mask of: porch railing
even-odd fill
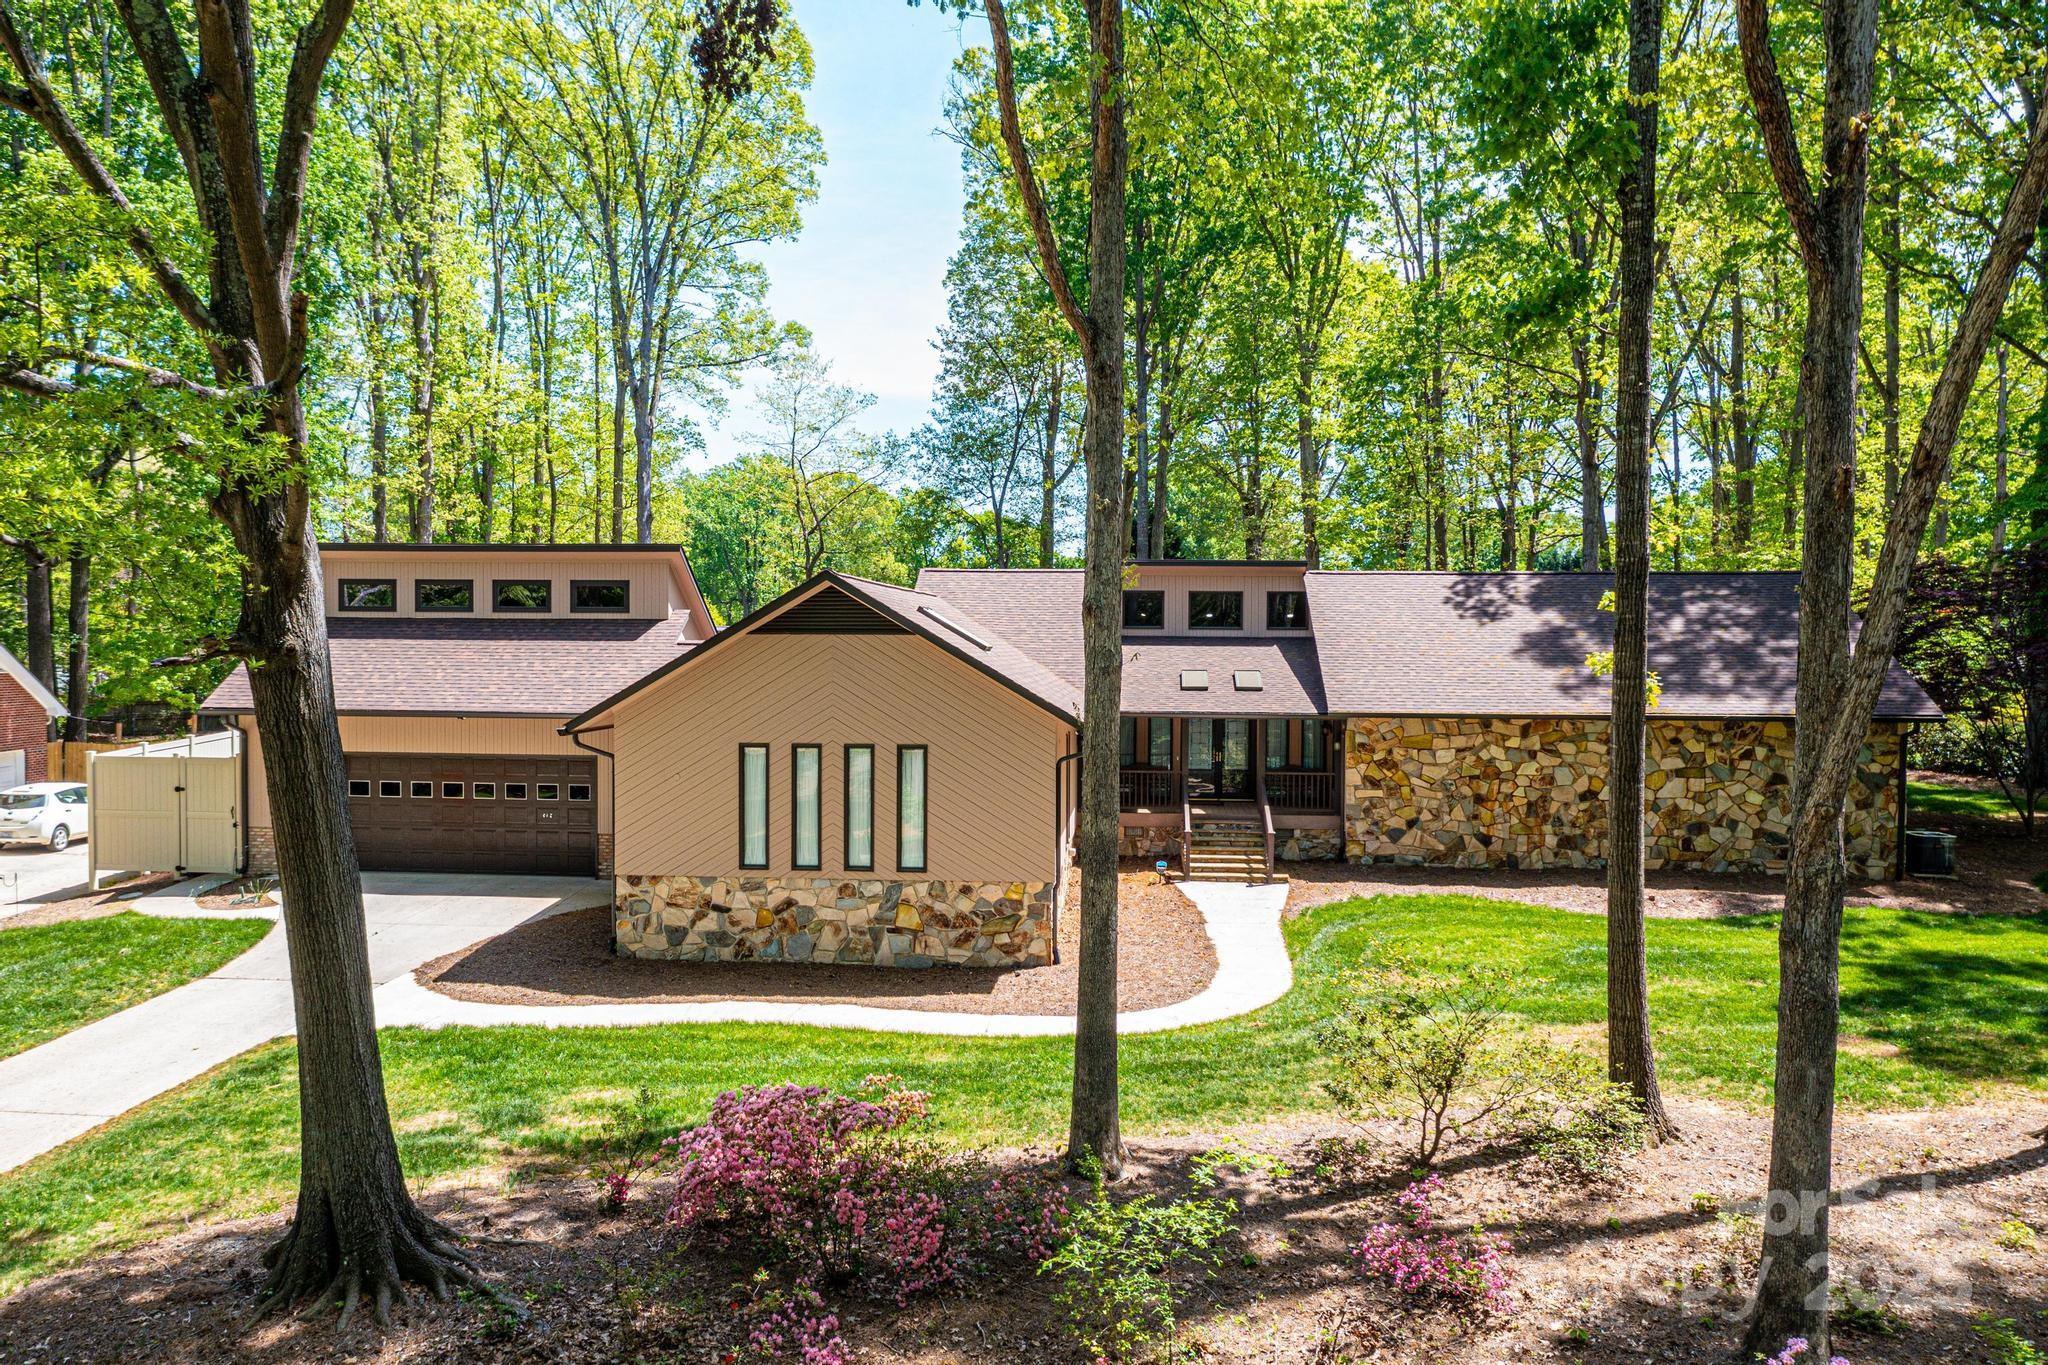
[[[1272,809],[1289,813],[1332,813],[1336,811],[1337,785],[1336,773],[1329,771],[1282,771],[1269,771],[1264,774],[1265,790]]]
[[[1170,811],[1182,805],[1185,788],[1185,774],[1177,769],[1120,768],[1119,773],[1119,803],[1122,810],[1149,810]]]

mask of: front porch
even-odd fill
[[[1317,716],[1283,717],[1125,716],[1120,737],[1119,793],[1123,856],[1168,862],[1187,878],[1268,880],[1278,860],[1342,857],[1341,723]]]

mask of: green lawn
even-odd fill
[[[252,919],[212,920],[159,919],[131,912],[104,918],[13,929],[0,927],[0,1056],[12,1055],[215,970],[259,941],[271,928],[267,921]]]
[[[415,1180],[454,1179],[525,1162],[573,1160],[598,1116],[642,1083],[657,1093],[665,1126],[692,1121],[718,1091],[743,1083],[792,1079],[845,1087],[871,1071],[891,1071],[932,1092],[946,1130],[961,1142],[1054,1142],[1062,1135],[1072,1049],[1063,1039],[978,1040],[757,1026],[670,1026],[630,1029],[397,1029],[382,1036],[390,1094],[407,1170]],[[1212,1026],[1126,1040],[1123,1048],[1125,1125],[1135,1133],[1231,1124],[1320,1106],[1314,1028],[1328,1014],[1342,972],[1359,961],[1376,936],[1444,961],[1514,955],[1549,982],[1526,1002],[1531,1023],[1571,1027],[1598,1024],[1603,1006],[1603,921],[1595,917],[1456,897],[1408,897],[1325,906],[1288,926],[1299,978],[1290,995],[1258,1014]],[[296,1173],[293,1049],[281,1043],[252,1051],[198,1082],[0,1180],[0,1292],[105,1248],[159,1235],[192,1219],[253,1214],[289,1200]],[[2048,1087],[2048,923],[1862,910],[1850,912],[1844,947],[1844,1031],[1856,1040],[1841,1059],[1841,1095],[1849,1106],[1908,1107],[1949,1102],[2000,1084]],[[1757,1104],[1768,1099],[1776,968],[1774,920],[1652,921],[1653,1012],[1667,1089]]]
[[[1929,814],[1959,814],[1985,818],[2019,818],[2019,809],[1996,788],[1987,790],[1947,784],[1918,781],[1908,781],[1908,809],[1910,815]]]

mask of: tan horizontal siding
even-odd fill
[[[770,746],[770,875],[791,873],[792,744],[822,745],[821,875],[843,872],[843,746],[851,742],[875,745],[875,876],[894,875],[897,857],[894,817],[897,745],[928,745],[927,867],[922,875],[951,880],[1051,880],[1054,875],[1053,765],[1064,747],[1065,724],[917,636],[753,635],[731,641],[620,706],[609,745],[618,755],[617,869],[624,875],[720,875],[739,870],[738,751],[743,742]]]
[[[344,751],[351,753],[410,753],[448,755],[568,755],[596,758],[556,732],[559,721],[542,718],[498,717],[463,718],[430,716],[374,717],[344,715],[339,722]],[[249,731],[249,824],[262,828],[271,825],[260,735],[256,735],[252,717],[241,718]],[[610,764],[599,758],[596,783],[597,829],[601,835],[612,828]],[[606,733],[599,731],[584,737],[597,748],[608,748]]]
[[[1296,567],[1267,569],[1204,568],[1164,568],[1142,565],[1137,571],[1139,589],[1165,591],[1165,629],[1158,631],[1127,631],[1125,641],[1134,643],[1149,635],[1193,635],[1199,637],[1265,636],[1301,638],[1311,634],[1310,630],[1268,630],[1266,623],[1266,592],[1304,589],[1303,569]],[[1244,626],[1241,631],[1190,630],[1188,596],[1191,591],[1234,591],[1243,594]]]
[[[328,552],[324,565],[326,610],[330,616],[379,617],[420,615],[430,619],[463,619],[481,617],[606,619],[602,614],[572,614],[569,609],[571,583],[578,580],[626,580],[630,585],[629,618],[658,619],[683,606],[667,562],[645,554],[608,558],[601,556],[498,555],[472,552],[437,555],[427,551],[385,556]],[[549,613],[502,613],[491,610],[494,580],[547,579],[553,584]],[[473,583],[475,608],[471,613],[415,613],[414,584],[419,580],[469,580]],[[396,579],[396,612],[340,612],[338,605],[341,579]]]

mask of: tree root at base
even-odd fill
[[[283,1236],[263,1253],[268,1275],[243,1325],[249,1328],[284,1310],[301,1305],[300,1317],[307,1320],[338,1307],[335,1331],[344,1332],[366,1297],[378,1328],[390,1328],[392,1304],[403,1300],[409,1286],[420,1286],[444,1303],[460,1288],[481,1295],[517,1319],[529,1316],[524,1305],[484,1278],[472,1257],[459,1245],[462,1235],[424,1214],[401,1195],[397,1207],[384,1209],[381,1216],[356,1215],[344,1229],[325,1200],[309,1214],[304,1202]]]

